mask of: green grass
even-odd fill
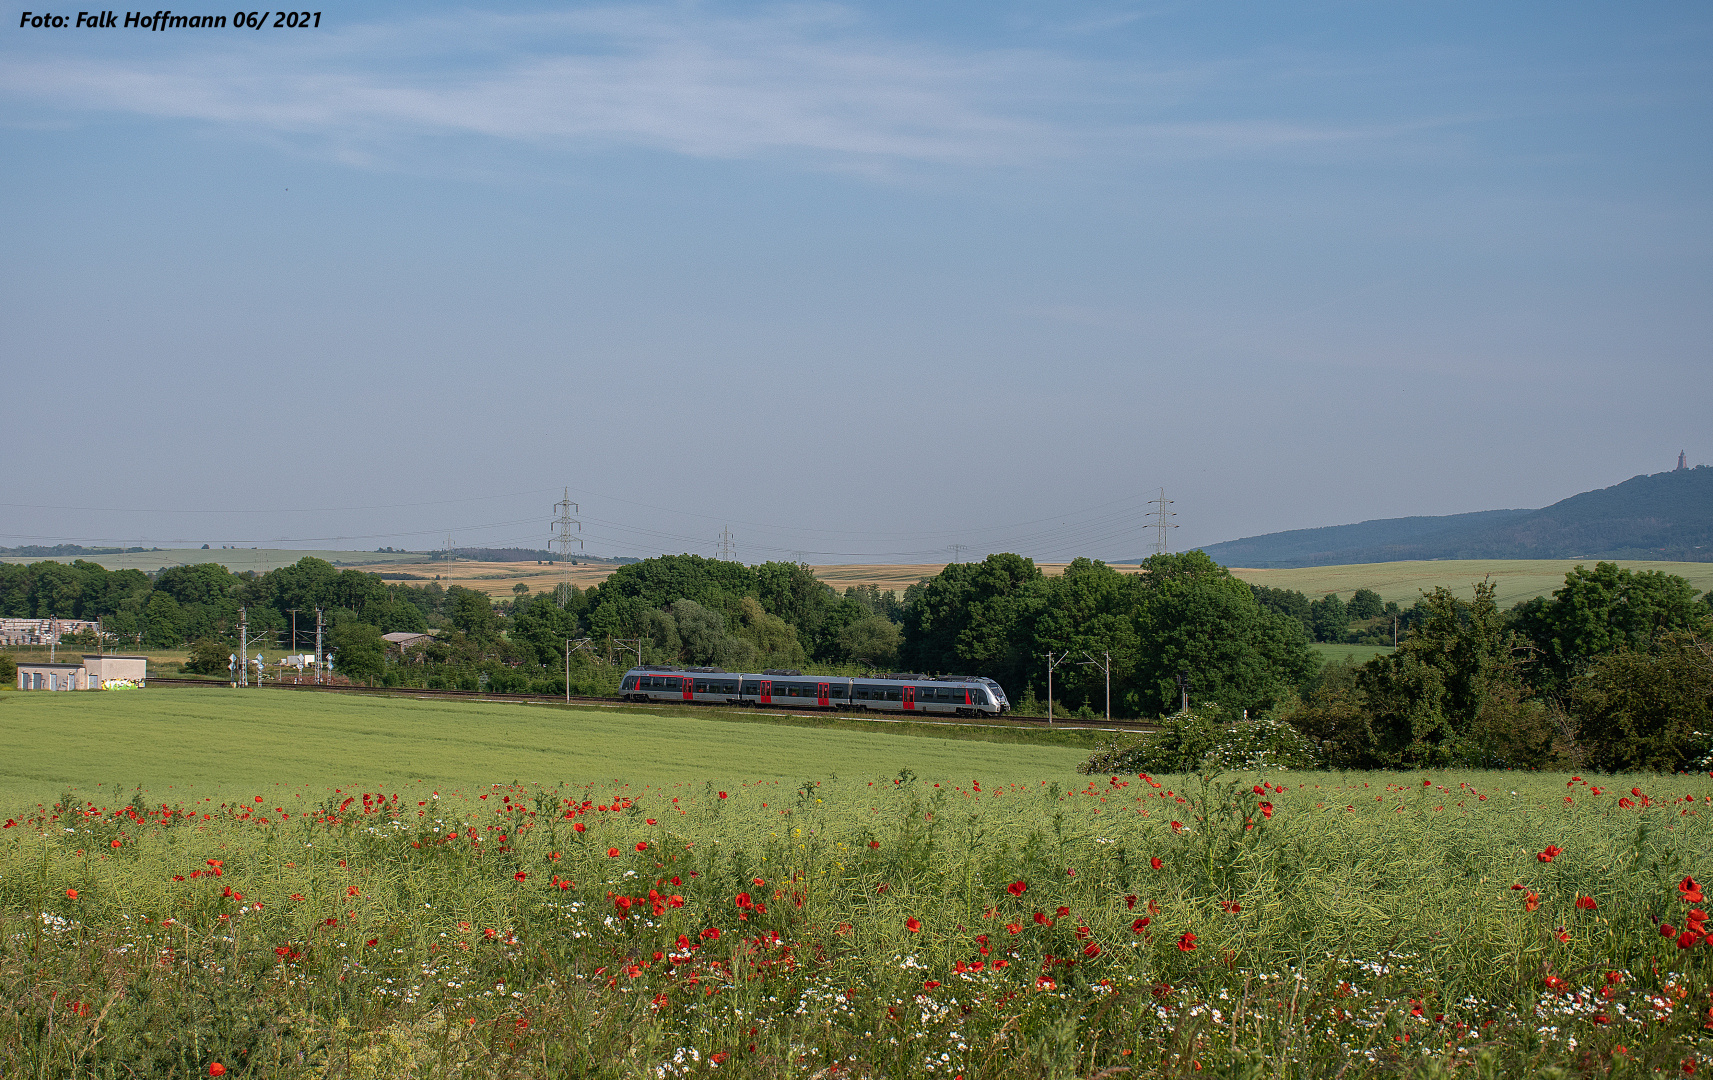
[[[1418,599],[1422,591],[1443,585],[1465,598],[1473,596],[1473,585],[1491,574],[1497,584],[1497,599],[1501,606],[1548,594],[1562,586],[1565,574],[1579,564],[1590,567],[1600,560],[1581,559],[1577,560],[1469,560],[1413,561],[1288,569],[1232,569],[1234,575],[1251,584],[1302,591],[1312,599],[1335,591],[1346,598],[1360,587],[1374,590],[1385,600],[1407,606]],[[1702,592],[1713,590],[1713,562],[1683,562],[1612,560],[1634,570],[1657,570],[1681,576]]]
[[[954,729],[791,718],[751,712],[730,715],[696,709],[572,709],[556,706],[362,697],[294,691],[151,687],[147,690],[53,694],[16,692],[0,695],[0,723],[8,736],[0,764],[0,804],[35,803],[70,787],[80,791],[142,786],[154,801],[210,796],[224,798],[277,788],[400,790],[421,785],[450,789],[516,781],[578,784],[619,778],[646,784],[800,778],[806,768],[818,775],[891,776],[906,767],[925,777],[1070,777],[1095,740],[1094,734]]]

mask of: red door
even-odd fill
[[[693,701],[694,697],[694,679],[690,677],[684,677],[682,681],[683,689],[683,699],[687,701]]]
[[[915,688],[910,686],[903,687],[903,710],[912,712],[915,708]]]
[[[825,708],[830,706],[829,683],[818,683],[817,692],[818,696],[817,703],[819,707]]]
[[[760,689],[759,700],[761,704],[771,704],[771,680],[763,680],[760,684]]]

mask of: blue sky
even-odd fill
[[[1044,559],[1135,556],[1150,551],[1145,502],[1163,486],[1178,515],[1173,547],[1380,517],[1536,506],[1675,463],[1709,461],[1711,11],[1698,5],[1077,4],[368,4],[326,10],[318,30],[69,30],[0,28],[7,466],[0,476],[0,541],[426,548],[444,543],[543,546],[559,489],[573,487],[591,554],[711,553],[728,522],[744,560],[913,561],[1010,549]]]

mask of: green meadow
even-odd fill
[[[1091,733],[1042,733],[1001,728],[966,731],[928,726],[787,718],[775,714],[688,709],[567,708],[562,706],[363,697],[279,690],[234,690],[222,687],[54,694],[14,692],[0,695],[0,724],[6,732],[6,753],[0,756],[0,805],[35,804],[69,789],[84,792],[143,789],[150,800],[224,798],[274,788],[389,790],[425,785],[450,790],[504,783],[578,784],[623,781],[641,785],[798,779],[806,775],[893,776],[905,768],[923,777],[1057,777],[1069,783],[1096,739]]]

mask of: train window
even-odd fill
[[[900,691],[896,689],[890,689],[886,691],[886,700],[891,701],[900,701],[902,700]]]

